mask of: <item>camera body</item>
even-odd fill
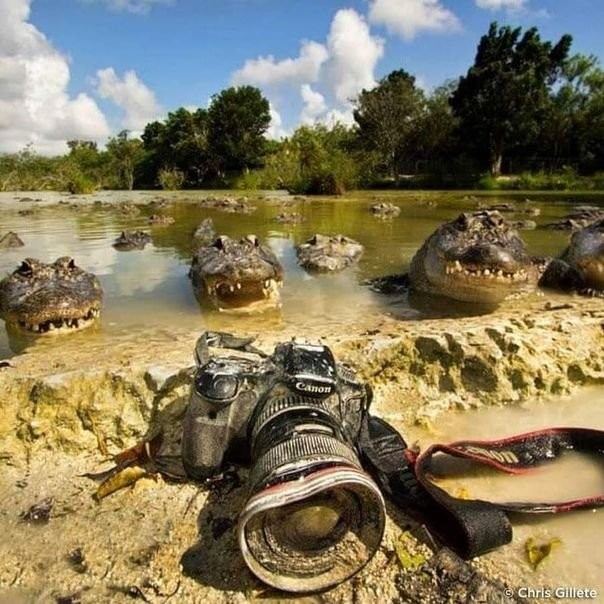
[[[279,589],[298,592],[316,591],[337,584],[353,575],[369,561],[379,546],[385,526],[385,505],[379,487],[363,469],[360,459],[360,435],[366,421],[371,392],[346,365],[337,363],[329,347],[297,340],[277,345],[270,357],[250,346],[251,340],[208,331],[201,337],[196,348],[198,364],[184,421],[182,451],[184,468],[189,476],[201,480],[216,474],[227,461],[250,465],[247,499],[240,513],[237,532],[241,552],[248,566],[260,579]],[[240,353],[211,357],[208,345],[254,353],[254,357]]]
[[[293,425],[281,427],[290,437],[305,429],[309,417],[296,421],[296,410],[310,409],[310,419],[315,415],[328,426],[321,426],[319,436],[333,430],[335,437],[355,449],[362,418],[370,403],[367,389],[350,368],[336,361],[330,349],[324,345],[295,340],[276,345],[273,355],[263,358],[241,354],[211,358],[197,369],[191,391],[183,428],[183,462],[188,475],[196,479],[205,479],[218,472],[223,464],[229,462],[248,464],[259,455],[260,443],[265,420],[273,420],[280,415],[294,416]]]

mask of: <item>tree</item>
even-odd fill
[[[377,151],[391,175],[397,182],[402,161],[413,155],[413,146],[411,142],[411,134],[424,106],[425,99],[422,91],[415,86],[415,78],[402,69],[391,73],[380,81],[377,87],[371,90],[363,90],[355,102],[354,118],[357,124],[359,136],[364,147],[369,151]]]
[[[245,170],[261,166],[265,153],[265,142],[264,135],[271,122],[269,101],[261,95],[260,89],[251,86],[229,87],[213,97],[208,112],[208,137],[209,149],[224,170]]]
[[[458,121],[453,114],[449,101],[450,97],[457,85],[457,81],[450,81],[435,89],[427,99],[423,110],[417,121],[413,138],[413,143],[418,154],[424,160],[432,161],[449,159],[455,151],[456,139],[456,133],[458,125]]]
[[[550,154],[555,158],[572,158],[582,164],[593,164],[599,166],[604,158],[603,153],[604,147],[604,72],[600,67],[598,59],[592,55],[575,54],[565,61],[552,101],[548,118],[545,123],[542,139]]]
[[[153,185],[157,184],[159,174],[163,172],[179,172],[184,176],[183,185],[190,187],[200,186],[208,174],[214,174],[214,163],[209,155],[207,136],[207,110],[201,108],[194,111],[190,111],[182,107],[170,113],[164,122],[153,122],[147,125],[142,136],[143,144],[145,149],[146,179]]]
[[[129,190],[133,190],[135,169],[138,161],[142,158],[143,148],[141,140],[129,138],[129,130],[123,130],[115,137],[110,138],[107,144],[107,151],[116,171],[119,175],[119,184]]]
[[[451,97],[451,104],[455,114],[460,120],[460,131],[463,138],[472,141],[480,152],[488,154],[490,173],[500,175],[503,153],[511,147],[525,142],[538,133],[540,124],[546,113],[549,100],[550,87],[568,55],[572,40],[571,35],[563,35],[555,45],[549,42],[542,42],[536,28],[528,29],[521,38],[521,28],[498,27],[498,23],[492,22],[488,33],[481,38],[474,63],[465,76],[460,79],[458,88]]]

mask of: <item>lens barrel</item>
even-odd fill
[[[277,588],[294,592],[306,592],[322,590],[340,583],[356,573],[372,558],[381,541],[385,522],[384,501],[379,489],[370,476],[363,471],[349,436],[343,433],[340,412],[340,401],[337,393],[324,399],[302,396],[278,387],[258,405],[249,425],[253,464],[249,481],[250,495],[241,514],[238,529],[239,544],[246,563],[259,578]]]

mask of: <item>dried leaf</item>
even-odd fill
[[[114,456],[115,463],[119,465],[124,464],[142,464],[153,460],[161,447],[163,436],[161,432],[148,441],[143,441],[138,443],[132,447],[121,452]]]
[[[48,522],[54,505],[54,498],[49,497],[33,505],[26,511],[20,514],[20,519],[23,521],[38,524],[43,524]]]
[[[395,550],[399,563],[403,569],[414,570],[425,564],[426,558],[421,554],[411,554],[410,547],[413,542],[410,532],[406,531],[400,535],[395,544]]]
[[[527,556],[527,558],[533,569],[536,570],[542,561],[550,555],[554,548],[558,547],[563,542],[558,538],[554,538],[544,541],[539,542],[534,538],[530,537],[525,544],[525,549]]]
[[[138,480],[143,477],[149,475],[145,469],[138,466],[132,466],[125,468],[118,473],[111,476],[101,483],[93,497],[98,501],[121,489],[134,484]]]

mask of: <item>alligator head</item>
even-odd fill
[[[561,258],[579,272],[586,287],[604,291],[604,218],[603,218],[578,231],[572,235],[570,245]]]
[[[151,236],[145,232],[136,230],[138,231],[123,231],[113,244],[113,247],[119,251],[129,251],[137,249],[142,250],[146,245],[152,241]]]
[[[536,286],[537,276],[524,244],[510,224],[496,211],[479,211],[470,214],[464,213],[454,220],[441,225],[424,243],[412,260],[409,275],[410,282],[413,289],[447,297],[466,302],[491,305],[499,303],[510,294]]]
[[[15,271],[0,282],[0,314],[9,326],[32,332],[41,334],[80,329],[91,325],[99,315],[102,299],[102,289],[96,276],[77,267],[71,257],[61,257],[50,265],[27,257]]]
[[[329,236],[316,234],[303,244],[297,247],[296,251],[299,264],[308,271],[317,272],[333,272],[343,270],[357,262],[363,253],[364,249],[362,245],[356,241],[343,235]]]
[[[261,245],[256,235],[249,235],[236,242],[226,236],[220,236],[210,245],[200,247],[194,255],[190,271],[190,275],[196,296],[203,302],[208,302],[218,310],[232,310],[243,309],[247,311],[262,310],[280,305],[279,289],[282,285],[283,269],[273,252],[267,246]]]

